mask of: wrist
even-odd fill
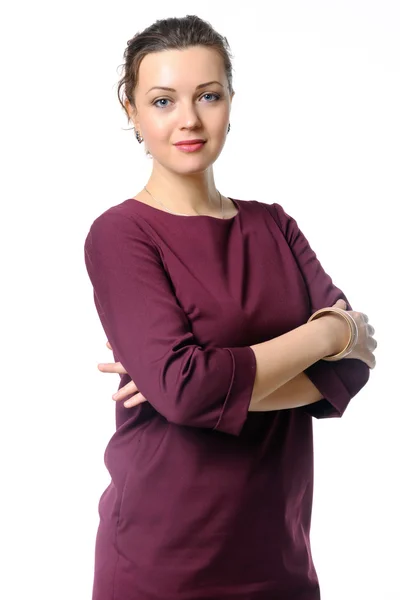
[[[344,318],[339,315],[332,312],[321,316],[318,320],[325,323],[327,334],[327,339],[329,347],[328,356],[337,354],[345,348],[349,340],[349,327]]]

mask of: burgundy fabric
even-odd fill
[[[129,375],[121,375],[120,388],[132,379],[148,401],[133,409],[116,402],[116,429],[107,446],[104,459],[112,480],[99,500],[100,520],[96,540],[93,600],[319,600],[320,592],[309,540],[313,489],[313,418],[341,417],[349,402],[369,380],[370,369],[360,360],[344,359],[336,363],[318,361],[304,371],[325,397],[321,401],[303,408],[260,413],[248,413],[256,369],[255,356],[250,345],[271,339],[304,324],[312,312],[347,296],[332,283],[296,222],[277,202],[270,205],[254,200],[233,200],[239,213],[226,220],[208,216],[187,217],[170,214],[131,198],[104,211],[92,224],[85,241],[85,264],[94,289],[94,301],[106,336],[113,348],[115,360],[122,363]]]

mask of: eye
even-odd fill
[[[151,103],[158,108],[166,108],[167,105],[165,104],[162,105],[158,104],[159,102],[164,101],[169,102],[169,99],[165,98],[160,98]],[[214,101],[218,101],[219,100],[221,96],[219,94],[211,93],[206,93],[201,97],[209,96],[213,96],[216,100]]]
[[[215,100],[219,100],[220,99],[220,95],[213,93],[207,93],[202,97],[207,96],[213,96],[217,99]]]
[[[159,98],[161,99],[156,100],[152,103],[153,105],[159,108],[163,108],[166,106],[164,105],[161,106],[156,103],[163,101],[161,100],[164,100],[168,101],[168,99],[164,98]]]

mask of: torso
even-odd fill
[[[148,401],[130,409],[116,402],[116,429],[104,453],[104,462],[113,480],[98,501],[100,515],[93,600],[152,600],[161,598],[179,600],[239,600],[284,599],[319,600],[320,592],[311,553],[309,536],[313,485],[312,417],[301,408],[277,411],[246,412],[254,374],[247,346],[273,339],[305,323],[310,313],[309,280],[319,295],[332,284],[320,268],[316,273],[310,250],[302,243],[301,255],[295,255],[276,221],[260,202],[235,200],[237,214],[231,220],[213,217],[186,218],[162,214],[161,206],[145,206],[151,200],[138,193],[137,202],[127,199],[101,215],[87,243],[90,250],[93,236],[103,233],[96,246],[101,251],[102,264],[92,276],[96,284],[96,306],[108,339],[112,343],[115,362],[120,361],[128,371],[121,377],[120,388],[129,383],[131,375]],[[182,425],[176,424],[172,408],[186,405],[193,402]],[[287,228],[288,218],[281,209],[282,228]],[[86,259],[92,270],[101,263]],[[299,264],[309,265],[303,276]]]

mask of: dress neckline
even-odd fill
[[[231,217],[225,218],[216,217],[209,215],[177,215],[154,207],[139,200],[134,197],[127,200],[133,203],[139,208],[143,207],[145,212],[149,209],[158,213],[177,219],[206,219],[214,221],[229,222],[233,221],[239,217],[241,211],[241,207],[239,201],[235,200],[227,195],[227,199],[231,200],[237,209],[237,213]]]

